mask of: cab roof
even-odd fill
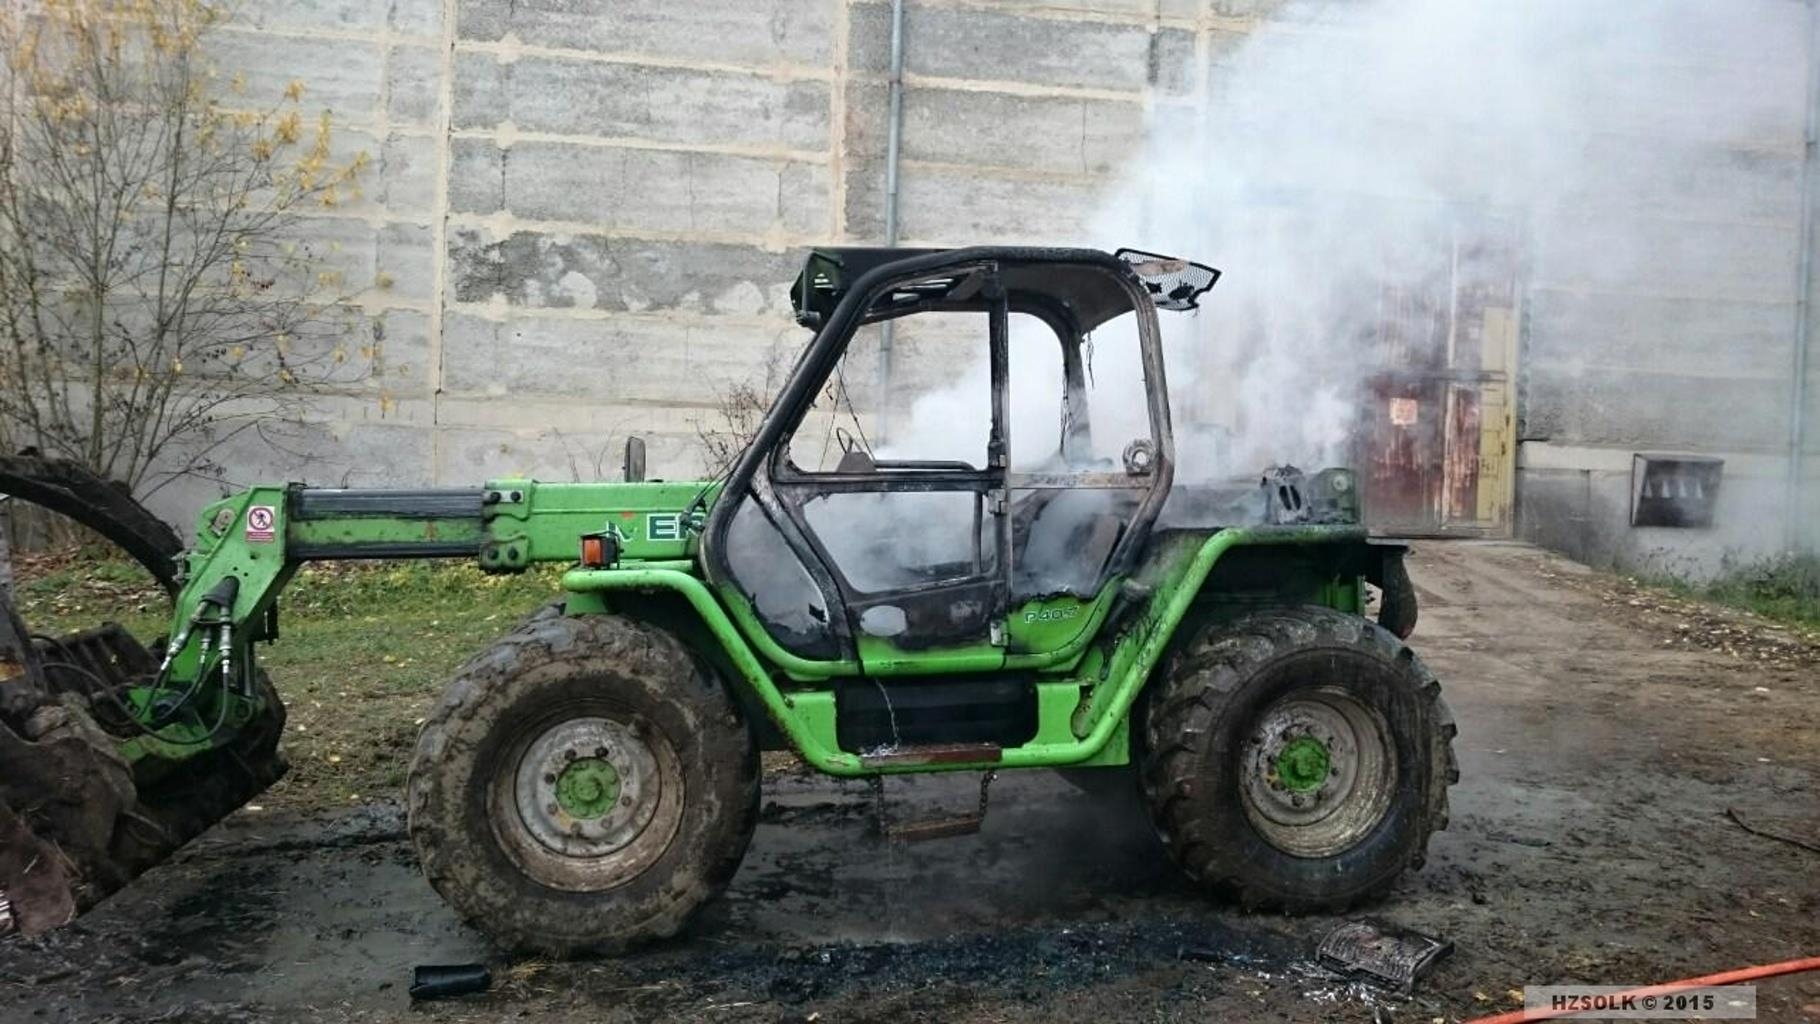
[[[893,270],[917,274],[917,280],[879,296],[861,322],[873,322],[925,310],[967,310],[988,308],[978,264],[992,263],[997,267],[1011,307],[1062,316],[1082,334],[1132,309],[1124,278],[1135,279],[1160,309],[1191,310],[1221,276],[1217,268],[1128,248],[1113,253],[1087,248],[1012,247],[923,248],[829,247],[812,249],[790,293],[798,322],[815,330],[825,324],[841,301],[875,270],[894,277]]]

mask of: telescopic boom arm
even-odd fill
[[[155,681],[131,690],[131,710],[146,735],[128,745],[129,760],[150,754],[177,761],[207,749],[260,711],[253,644],[278,638],[278,596],[304,561],[367,559],[472,558],[484,572],[520,572],[535,563],[576,562],[585,554],[617,564],[675,562],[692,557],[698,515],[676,509],[703,509],[712,499],[715,485],[655,482],[566,484],[507,478],[476,488],[401,490],[320,489],[298,486],[256,486],[212,504],[200,513],[194,546],[179,559],[177,595],[170,632]]]

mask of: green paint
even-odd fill
[[[785,704],[801,725],[801,732],[807,739],[806,744],[791,743],[799,750],[838,751],[837,732],[837,712],[834,691],[830,689],[794,691],[785,696]]]
[[[997,671],[1004,668],[1007,660],[1005,649],[983,641],[923,651],[905,651],[890,640],[861,634],[855,639],[865,674],[872,676],[893,677],[935,674],[962,674]]]
[[[124,740],[116,748],[123,758],[144,775],[157,776],[160,763],[175,765],[215,747],[211,733],[216,722],[220,721],[224,729],[237,729],[252,719],[259,709],[256,702],[236,694],[222,696],[218,688],[210,687],[193,696],[177,719],[159,726],[152,732],[142,732]],[[125,692],[124,701],[140,721],[151,723],[156,708],[172,706],[183,699],[184,693],[174,688],[135,686]],[[224,699],[228,702],[224,709],[219,701]]]
[[[1103,746],[1093,755],[1072,763],[1073,767],[1122,766],[1131,763],[1129,727],[1129,719],[1121,719]]]
[[[1274,765],[1277,777],[1289,791],[1303,792],[1317,788],[1327,779],[1330,769],[1330,756],[1326,745],[1316,738],[1305,736],[1293,739],[1281,749]]]
[[[556,785],[557,801],[562,810],[572,817],[584,820],[598,819],[608,813],[618,800],[621,788],[619,774],[610,762],[603,759],[590,757],[570,762],[558,777]]]
[[[173,632],[186,627],[202,596],[229,574],[241,580],[233,610],[236,663],[248,664],[264,616],[299,564],[289,544],[366,543],[395,545],[406,555],[412,546],[433,544],[446,555],[454,539],[486,570],[513,571],[535,562],[574,562],[583,533],[610,532],[622,542],[618,564],[602,569],[572,569],[563,576],[569,614],[603,613],[620,606],[624,597],[666,592],[680,597],[704,625],[703,640],[718,645],[736,680],[748,687],[787,742],[816,769],[845,777],[877,772],[837,746],[833,681],[858,677],[923,677],[1014,670],[1036,674],[1039,728],[1032,742],[1003,752],[997,768],[1127,763],[1129,710],[1192,608],[1218,607],[1218,596],[1201,593],[1208,575],[1225,552],[1242,545],[1363,544],[1361,527],[1268,527],[1160,534],[1136,579],[1113,579],[1092,598],[1060,595],[1026,601],[1006,616],[1003,645],[979,642],[931,650],[907,650],[881,638],[859,637],[857,659],[815,660],[788,653],[766,632],[747,600],[730,586],[709,584],[700,573],[693,502],[717,497],[717,485],[700,483],[553,484],[503,479],[487,484],[490,499],[478,518],[347,517],[289,524],[286,488],[261,486],[223,500],[203,512],[196,546],[186,557],[186,585],[178,600]],[[173,726],[170,737],[137,741],[138,756],[177,760],[211,748],[206,738],[187,748],[179,743],[196,737]],[[1288,597],[1356,611],[1361,594],[1357,579],[1335,576],[1310,594]],[[179,650],[160,685],[181,692],[205,667],[195,642]],[[578,775],[568,799],[592,807],[591,793],[609,788],[598,775]],[[276,510],[272,535],[248,530],[248,511],[258,505]],[[891,766],[891,772],[977,769],[986,764],[944,764],[937,766]],[[251,706],[231,712],[238,721],[251,716]],[[1119,607],[1116,633],[1107,625]]]
[[[707,621],[718,637],[727,642],[729,636],[721,634],[720,623],[725,623],[732,642],[750,645],[763,658],[795,681],[819,681],[860,674],[859,662],[851,660],[815,660],[803,658],[783,649],[766,631],[748,600],[729,583],[718,588],[718,595],[725,608],[725,613]],[[706,598],[711,605],[715,601],[703,587],[699,596],[692,591],[686,595],[699,612],[703,607],[699,599]],[[572,574],[564,576],[564,587],[571,590],[570,581]]]
[[[1063,595],[1029,600],[1011,610],[1007,618],[1008,647],[1014,659],[1020,661],[1047,656],[1059,660],[1070,660],[1078,655],[1095,634],[1122,580],[1115,577],[1105,585],[1099,594],[1091,598]]]
[[[580,536],[608,531],[619,540],[623,562],[692,561],[698,535],[687,510],[699,499],[702,510],[710,507],[719,493],[720,483],[701,481],[617,483],[550,483],[524,479],[489,480],[484,491],[503,497],[482,507],[486,545],[478,552],[483,568],[512,572],[533,563],[574,562],[578,556]],[[516,493],[518,501],[507,500]]]
[[[724,609],[713,590],[696,575],[669,570],[574,570],[564,575],[564,589],[577,593],[672,590],[688,601],[794,749],[817,769],[840,776],[978,769],[986,767],[1051,767],[1090,763],[1124,763],[1126,751],[1115,749],[1105,761],[1098,759],[1116,734],[1122,734],[1130,708],[1219,558],[1236,546],[1359,543],[1366,537],[1363,527],[1319,527],[1234,528],[1205,534],[1184,533],[1162,540],[1138,583],[1151,592],[1143,610],[1114,643],[1110,658],[1081,658],[1081,667],[1093,666],[1093,675],[1068,674],[1039,684],[1039,734],[1028,745],[1002,751],[999,762],[865,768],[856,755],[839,750],[834,742],[832,694],[784,693],[772,669],[789,678],[798,678],[789,666],[770,661],[729,618],[728,609],[743,607],[730,601]],[[914,660],[924,675],[962,671],[960,667],[987,661],[986,653],[976,646],[953,651],[929,652],[889,664],[893,672],[904,672]],[[835,677],[819,675],[834,664],[793,660],[818,671],[810,680]],[[1326,592],[1308,595],[1307,600],[1319,601]]]

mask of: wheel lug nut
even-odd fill
[[[547,812],[553,815],[558,814],[560,811],[559,805],[553,802],[548,804],[546,808]]]
[[[564,758],[568,761],[573,761],[577,759],[578,755],[577,751],[572,749],[564,750]]]
[[[1302,796],[1298,795],[1291,795],[1291,803],[1293,807],[1300,808],[1304,806],[1304,800]]]
[[[609,752],[608,748],[602,744],[595,749],[595,757],[604,759],[608,756]]]
[[[544,782],[551,784],[553,784],[557,781],[557,777],[555,773],[545,773],[543,777]]]

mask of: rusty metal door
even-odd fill
[[[1405,535],[1509,535],[1514,461],[1514,405],[1511,394],[1516,349],[1517,295],[1513,233],[1504,221],[1467,219],[1447,230],[1416,264],[1389,260],[1368,337],[1371,367],[1364,379],[1352,461],[1362,472],[1368,524],[1378,532]]]

